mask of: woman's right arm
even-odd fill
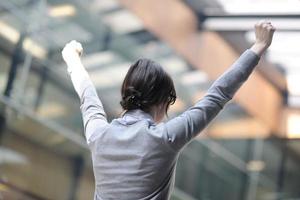
[[[70,43],[66,44],[62,52],[63,59],[64,59],[68,67],[68,71],[71,78],[72,83],[76,92],[79,96],[81,105],[80,106],[81,111],[84,125],[84,131],[87,142],[89,144],[94,141],[101,131],[105,130],[108,124],[103,106],[98,96],[95,88],[87,72],[81,62],[80,55],[82,52],[82,48],[81,44],[75,41],[71,41]]]
[[[236,92],[248,78],[254,69],[258,62],[260,57],[266,50],[270,46],[275,29],[269,22],[260,22],[255,26],[256,42],[250,49],[245,51],[233,65],[221,76],[217,79],[209,89],[204,97],[192,107],[177,117],[167,122],[166,127],[168,143],[176,150],[178,150],[186,144],[208,125],[211,120],[221,111],[226,103],[231,100]]]

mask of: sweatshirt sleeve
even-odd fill
[[[101,132],[105,130],[108,124],[106,114],[103,107],[102,103],[98,96],[95,88],[87,72],[80,61],[79,63],[68,63],[68,71],[74,88],[80,99],[80,108],[82,115],[84,127],[84,131],[87,142],[89,144],[94,141]]]
[[[223,108],[226,103],[231,100],[236,92],[241,86],[248,78],[254,69],[258,62],[260,58],[254,52],[250,50],[246,50],[230,68],[214,82],[207,92],[206,95],[193,106],[184,112],[180,115],[172,119],[165,124],[166,128],[166,135],[167,143],[172,146],[174,150],[179,150],[192,139],[204,129],[215,117]]]

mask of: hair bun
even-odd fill
[[[137,90],[133,87],[129,87],[125,89],[124,96],[122,97],[122,101],[120,102],[123,107],[129,110],[129,109],[133,109],[142,108],[143,105],[142,96],[141,92]]]

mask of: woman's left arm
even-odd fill
[[[211,122],[211,121],[223,108],[227,102],[231,100],[237,91],[248,78],[254,69],[258,62],[260,57],[266,50],[270,46],[275,28],[268,22],[260,22],[255,25],[256,41],[254,45],[249,50],[245,51],[233,65],[221,76],[217,79],[209,89],[203,99],[199,100],[195,105],[177,117],[171,120],[166,123],[166,138],[169,143],[174,149],[179,150],[193,138]]]

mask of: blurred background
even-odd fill
[[[83,62],[91,77],[103,102],[109,120],[120,116],[120,85],[131,63],[141,57],[151,58],[161,63],[174,79],[178,96],[178,100],[168,113],[171,118],[184,111],[202,97],[212,82],[236,60],[240,54],[254,42],[253,24],[262,19],[269,19],[277,28],[272,46],[261,60],[256,70],[231,102],[225,109],[198,138],[187,146],[181,154],[177,167],[175,188],[172,194],[172,200],[251,200],[255,199],[270,200],[300,200],[300,58],[299,54],[300,38],[300,1],[294,0],[138,0],[0,0],[0,199],[36,200],[40,199],[63,200],[82,200],[93,199],[94,183],[90,154],[83,138],[83,129],[79,106],[79,100],[73,89],[61,56],[61,51],[65,43],[75,38],[84,45]]]

